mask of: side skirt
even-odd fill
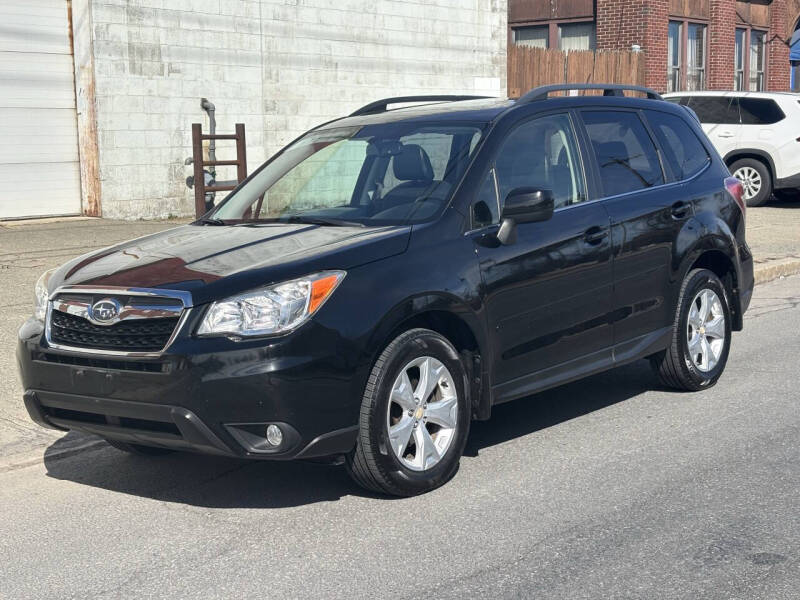
[[[668,347],[671,340],[672,327],[668,326],[650,333],[559,365],[523,376],[492,387],[493,404],[497,405],[581,379],[591,375],[647,357]]]

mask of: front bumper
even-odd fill
[[[245,458],[276,459],[310,458],[346,453],[352,449],[356,441],[361,383],[360,370],[328,346],[336,343],[311,326],[281,340],[240,343],[225,339],[180,339],[161,356],[154,358],[107,357],[47,348],[40,322],[28,320],[19,331],[17,358],[24,388],[24,403],[32,419],[42,426],[66,430],[78,430],[125,442]],[[282,444],[276,448],[262,442],[267,424],[279,424],[285,436]]]

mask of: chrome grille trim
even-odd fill
[[[50,348],[74,354],[138,358],[159,357],[170,347],[183,328],[193,305],[190,293],[178,290],[165,290],[152,288],[101,287],[73,285],[59,287],[51,295],[48,304],[45,322],[45,338]],[[154,318],[179,317],[174,330],[163,348],[158,351],[126,351],[77,347],[53,342],[51,332],[52,311],[56,310],[86,319],[90,323],[94,323],[89,314],[89,303],[72,298],[59,299],[60,295],[82,295],[133,296],[147,298],[163,298],[181,301],[181,306],[158,305],[157,303],[122,307],[119,321]]]

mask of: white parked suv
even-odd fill
[[[680,92],[665,95],[665,99],[688,106],[697,114],[703,128],[731,171],[743,183],[744,197],[748,206],[759,206],[767,202],[774,190],[780,191],[800,188],[800,95],[780,92],[709,92]]]

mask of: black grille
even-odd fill
[[[178,322],[178,317],[127,320],[108,326],[97,326],[84,318],[53,310],[51,316],[51,340],[55,343],[74,347],[109,350],[140,352],[152,352],[162,350],[169,340]]]

